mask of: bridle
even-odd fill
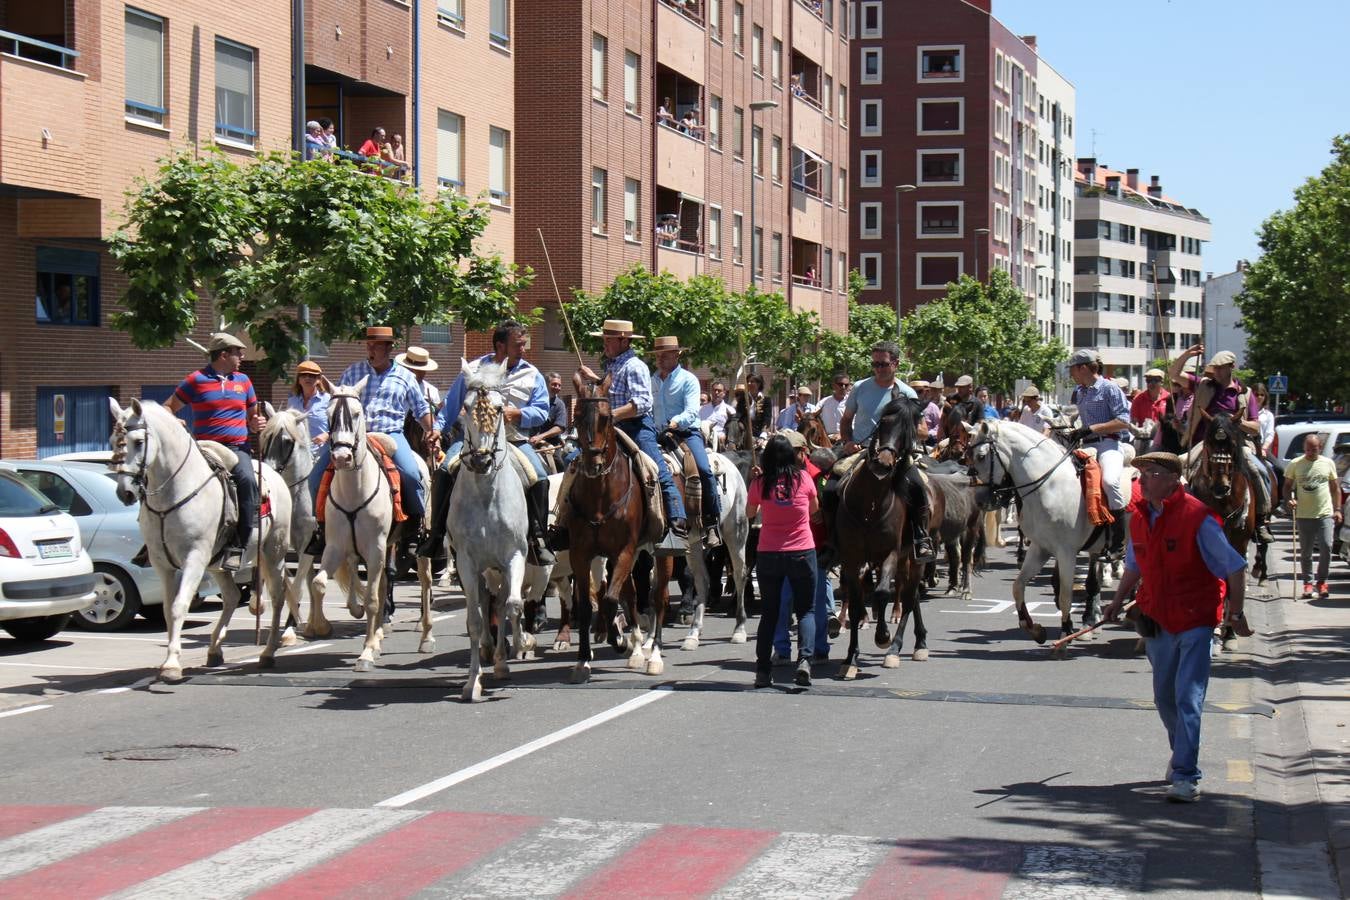
[[[279,472],[283,471],[294,457],[299,444],[286,424],[282,422],[278,427],[277,433],[270,435],[264,433],[259,437],[263,460],[269,463]],[[292,490],[309,479],[310,472],[299,476],[294,482],[287,482],[288,489]]]
[[[493,437],[491,445],[485,450],[475,446],[467,448],[467,454],[462,453],[463,464],[476,474],[487,474],[496,472],[505,461],[505,456],[499,457],[502,446],[501,442],[504,429],[500,427],[503,409],[493,404],[490,395],[494,391],[484,388],[477,388],[471,405],[467,394],[464,405],[466,411],[472,404],[471,417],[475,431],[479,434],[491,433]],[[474,436],[466,430],[466,437]]]
[[[583,458],[592,457],[599,454],[605,457],[606,461],[603,467],[593,472],[588,472],[585,465],[578,466],[577,472],[579,476],[591,479],[606,477],[612,472],[618,456],[615,437],[613,433],[616,427],[612,422],[609,432],[606,436],[604,447],[598,451],[590,446],[580,450]],[[578,397],[576,403],[596,405],[601,403],[609,404],[609,399],[605,397]],[[578,422],[583,421],[583,415],[577,415]],[[580,443],[580,429],[578,429],[578,443]]]
[[[331,452],[345,447],[352,453],[354,468],[359,469],[363,464],[363,458],[366,451],[365,441],[359,439],[356,421],[360,414],[360,398],[355,396],[337,395],[331,397],[329,415],[330,436],[334,434],[351,435],[351,439],[330,437]],[[358,405],[358,411],[354,414],[350,407],[353,403]]]
[[[1014,482],[1011,472],[1011,460],[1004,458],[1000,451],[996,430],[992,430],[967,446],[967,455],[972,461],[968,471],[972,484],[990,489],[991,500],[986,509],[1006,507],[1016,497],[1023,499],[1039,490],[1053,474],[1074,452],[1073,448],[1066,449],[1058,461],[1038,477],[1019,485]],[[974,464],[974,451],[986,445],[990,448],[987,480],[980,481],[978,472]],[[996,460],[1003,469],[1003,478],[995,484],[994,468]],[[1042,436],[1031,450],[1038,448],[1052,438]]]

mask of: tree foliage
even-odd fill
[[[488,223],[488,205],[451,195],[426,203],[415,189],[369,174],[342,160],[302,161],[292,154],[275,153],[241,166],[218,153],[200,155],[186,151],[164,161],[154,178],[139,181],[128,200],[125,226],[112,237],[111,253],[129,280],[122,311],[112,315],[112,325],[129,333],[137,347],[164,347],[197,329],[197,302],[204,293],[212,298],[216,315],[240,329],[265,353],[264,366],[277,375],[303,356],[305,324],[299,306],[307,306],[323,341],[356,340],[368,324],[385,323],[400,327],[461,319],[469,330],[485,329],[516,313],[516,295],[530,280],[497,257],[476,255],[474,245]]]
[[[987,285],[965,275],[949,285],[946,297],[923,305],[901,323],[902,345],[917,371],[932,373],[969,373],[995,390],[1010,391],[1018,379],[1027,379],[1044,386],[1052,381],[1056,365],[1066,357],[1066,349],[1056,337],[1047,342],[1041,336],[1029,311],[1025,298],[1006,272],[995,268]]]
[[[1261,226],[1259,244],[1264,254],[1247,270],[1244,291],[1237,298],[1248,340],[1248,363],[1257,372],[1267,375],[1281,371],[1289,376],[1291,389],[1320,399],[1342,400],[1350,396],[1350,370],[1343,364],[1345,339],[1350,322],[1350,133],[1333,138],[1331,163],[1294,192],[1294,208],[1273,213]]]

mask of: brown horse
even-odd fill
[[[599,607],[610,645],[618,652],[628,652],[628,667],[654,675],[662,674],[661,637],[669,600],[668,585],[673,573],[673,557],[657,557],[653,577],[651,659],[643,658],[643,641],[632,571],[640,545],[648,543],[644,488],[634,460],[619,445],[609,400],[610,375],[598,384],[585,382],[579,372],[572,380],[577,393],[576,430],[580,457],[576,460],[565,525],[570,539],[570,559],[574,573],[589,573],[594,557],[606,557],[612,562],[612,573]],[[571,607],[580,641],[578,659],[571,681],[585,683],[590,676],[592,596],[590,580],[583,575],[574,579],[574,601]],[[621,602],[629,631],[626,647],[616,617]]]
[[[886,405],[862,457],[839,485],[837,501],[831,502],[830,528],[848,604],[849,646],[841,672],[846,681],[857,677],[859,660],[858,631],[864,615],[863,580],[872,586],[873,617],[876,622],[875,645],[888,650],[884,666],[898,667],[900,646],[908,619],[913,614],[915,625],[915,661],[927,660],[926,633],[917,597],[921,568],[912,561],[912,545],[903,498],[910,451],[916,437],[918,406],[903,396]],[[893,642],[885,616],[886,599],[893,598],[903,609]]]

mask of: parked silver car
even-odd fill
[[[78,523],[83,542],[94,564],[97,599],[92,606],[76,613],[72,620],[85,629],[110,632],[124,627],[139,613],[150,619],[161,618],[164,599],[162,581],[152,567],[137,566],[131,560],[143,544],[138,522],[138,505],[124,506],[115,495],[115,484],[106,464],[77,461],[24,460],[0,460],[0,469],[12,473],[50,499]],[[203,580],[197,596],[211,596],[218,592],[208,574]]]

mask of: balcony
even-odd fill
[[[822,314],[822,276],[821,247],[818,241],[809,240],[795,235],[791,244],[791,306],[794,311],[810,310]]]
[[[71,48],[6,31],[0,31],[0,184],[66,194],[97,196],[97,167],[91,164],[99,155],[86,124],[97,119],[97,99],[84,75],[73,70],[79,54]]]
[[[808,9],[814,4],[805,4],[799,1],[792,11],[792,46],[794,51],[818,62],[825,62],[826,31],[819,13],[814,13]]]
[[[656,41],[656,58],[659,65],[666,66],[695,81],[701,81],[705,74],[705,64],[707,37],[702,24],[702,3],[681,3],[678,12],[674,5],[676,0],[663,0],[657,4]]]
[[[698,197],[703,195],[705,183],[706,151],[704,142],[696,136],[682,132],[674,127],[665,126],[657,128],[656,165],[656,178],[659,186]]]
[[[791,144],[809,150],[818,156],[823,156],[825,125],[824,114],[813,98],[804,94],[793,97]]]
[[[351,80],[403,95],[411,91],[411,10],[406,4],[394,2],[353,3],[348,0],[306,0],[305,63]]]

